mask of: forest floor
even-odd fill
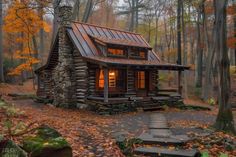
[[[147,130],[150,112],[140,112],[106,116],[98,115],[88,111],[84,111],[64,109],[56,108],[50,105],[44,105],[36,103],[32,100],[14,100],[6,94],[10,93],[31,93],[35,91],[30,88],[30,83],[24,87],[15,85],[15,86],[5,84],[0,86],[0,93],[6,101],[12,104],[21,111],[24,111],[24,116],[15,119],[16,123],[22,122],[29,124],[33,122],[37,125],[44,124],[48,125],[58,130],[66,139],[71,145],[73,149],[73,153],[74,157],[99,156],[109,157],[113,156],[117,157],[122,155],[121,151],[115,143],[115,139],[114,138],[117,134],[122,133],[126,134],[129,138],[136,137]],[[167,108],[165,111],[161,111],[166,117],[174,134],[200,133],[204,133],[206,128],[213,125],[218,111],[216,106],[213,106],[211,111],[182,111],[178,109]],[[225,152],[222,147],[214,146],[207,148],[200,144],[199,149],[203,151],[207,150],[207,151],[215,153]],[[208,105],[197,100],[185,100],[187,104],[197,104],[205,106]],[[2,118],[0,117],[0,130],[4,129]],[[13,140],[20,142],[23,137],[17,137]],[[223,137],[228,135],[222,133],[218,135]],[[236,111],[234,111],[234,117],[236,123]],[[227,152],[233,156],[236,152]],[[234,136],[234,140],[236,140]]]

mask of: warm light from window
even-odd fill
[[[104,71],[102,70],[100,70],[99,77],[99,88],[104,88]]]
[[[142,58],[145,58],[146,57],[145,52],[139,52],[139,56]]]
[[[116,87],[116,74],[114,70],[110,70],[112,71],[109,71],[109,87]]]
[[[109,87],[116,87],[116,79],[117,73],[116,75],[117,71],[115,70],[109,70]],[[104,88],[104,82],[105,84],[104,77],[104,70],[100,70],[99,75],[99,88]]]
[[[141,89],[145,89],[145,71],[139,71],[138,74],[138,88]]]
[[[108,48],[108,53],[113,55],[124,56],[125,54],[123,49],[120,49]]]

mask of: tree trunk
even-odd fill
[[[202,91],[203,95],[202,96],[205,101],[211,96],[212,88],[212,74],[213,60],[215,53],[215,44],[214,44],[217,37],[217,34],[215,32],[215,28],[214,26],[212,32],[213,36],[211,44],[210,43],[208,35],[208,29],[206,17],[204,17],[204,33],[205,41],[207,52],[208,53],[206,58],[205,65],[206,68],[204,85],[203,92]]]
[[[39,42],[39,54],[38,52],[37,58],[41,60],[41,61],[44,59],[40,56],[43,56],[44,50],[45,52],[44,41],[44,30],[45,29],[41,28],[39,34],[39,39],[40,37]],[[42,21],[44,20],[43,17],[43,6],[40,6],[39,13],[41,22]],[[42,62],[41,63],[42,66]]]
[[[235,69],[235,73],[236,71],[236,45],[235,43],[234,55],[234,59]],[[234,15],[234,29],[235,39],[236,37],[236,15]],[[236,1],[234,1],[234,5],[236,8]]]
[[[181,48],[181,6],[182,0],[178,0],[177,13],[177,54],[178,52],[177,64],[181,65],[182,64],[181,51],[182,51]],[[179,70],[178,75],[178,90],[179,94],[182,94],[181,85],[181,73]]]
[[[55,40],[59,25],[58,21],[59,15],[58,17],[59,13],[59,8],[60,0],[54,0],[53,3],[54,14],[53,25],[52,41],[51,46],[53,46],[54,39]]]
[[[130,7],[131,11],[131,16],[129,28],[129,31],[134,31],[135,16],[135,0],[131,0],[131,3],[129,2]]]
[[[138,7],[139,3],[139,0],[136,0],[135,9],[136,7],[135,12],[135,32],[138,32],[139,18],[139,5]]]
[[[93,0],[88,0],[86,6],[82,21],[82,22],[86,22],[84,23],[88,22],[88,20],[91,14],[93,7]]]
[[[181,6],[182,0],[178,0],[177,13],[177,51],[178,55],[177,64],[181,65],[182,63],[181,50],[182,52],[181,47]]]
[[[2,0],[0,0],[0,83],[3,82],[4,82],[4,78],[3,65],[3,9]]]
[[[219,130],[227,131],[235,133],[234,126],[233,116],[232,111],[232,107],[230,103],[229,104],[230,90],[230,65],[228,56],[227,51],[227,33],[226,14],[227,0],[214,0],[215,14],[216,17],[215,22],[215,32],[218,36],[215,43],[216,44],[216,48],[218,73],[218,77],[219,81],[218,80],[219,92],[219,110],[215,125],[215,128]]]
[[[203,0],[199,6],[197,21],[197,46],[196,50],[197,54],[196,61],[196,68],[195,83],[195,87],[197,88],[201,88],[202,86],[202,72],[203,56],[203,52],[202,41],[201,30],[201,26],[200,26],[203,21],[202,20],[202,14],[204,14],[204,0]]]
[[[80,5],[80,0],[76,0],[75,4],[73,8],[73,10],[72,14],[73,12],[72,17],[73,15],[72,19],[76,21],[79,21]]]
[[[158,25],[159,17],[156,17],[159,15],[156,15],[155,20],[155,36],[154,47],[154,51],[157,52],[158,44],[157,45],[158,39]]]
[[[181,20],[182,18],[181,24],[182,22],[182,28],[183,44],[183,65],[185,65],[186,66],[188,62],[187,58],[187,54],[186,41],[186,32],[185,28],[186,30],[185,26],[184,15],[185,10],[184,9],[184,5],[183,0],[181,4],[182,11]],[[187,76],[187,74],[188,76],[187,71],[184,71],[184,95],[185,98],[188,98],[188,91],[187,84],[188,86]]]

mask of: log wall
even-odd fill
[[[135,79],[135,71],[132,69],[127,68],[127,88],[126,97],[135,96],[136,94]]]
[[[79,52],[74,48],[73,58],[75,71],[76,88],[76,94],[77,102],[81,104],[79,105],[83,105],[80,103],[84,103],[87,98],[88,92],[88,69],[87,62],[84,61],[81,56]],[[82,106],[78,107],[81,108],[81,107]]]

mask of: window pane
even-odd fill
[[[145,87],[145,72],[143,71],[139,71],[138,74],[138,88],[140,89],[144,89]]]
[[[124,56],[125,54],[123,49],[120,49],[108,48],[108,53],[113,55]]]
[[[99,88],[104,88],[104,71],[102,70],[100,70],[99,77]]]
[[[116,87],[116,79],[117,71],[114,70],[110,70],[109,73],[109,87],[114,87],[112,88]]]
[[[139,55],[141,58],[145,58],[146,56],[145,57],[145,52],[140,52]]]

